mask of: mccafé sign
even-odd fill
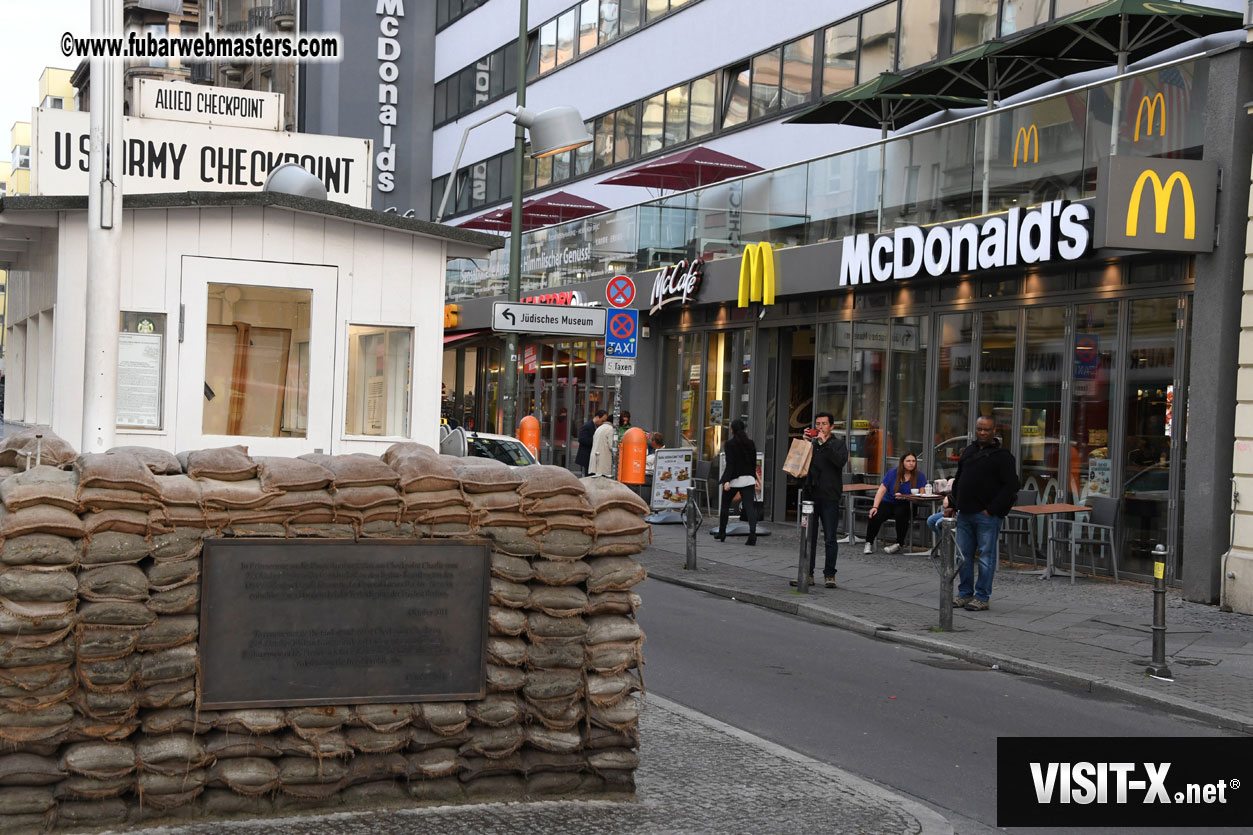
[[[1215,162],[1115,156],[1111,158],[1101,173],[1097,199],[1098,216],[1104,220],[1100,225],[1097,244],[1102,247],[1180,252],[1211,252],[1214,246],[1218,170]]]
[[[1056,200],[1025,211],[1019,208],[975,222],[926,228],[912,226],[899,228],[888,234],[847,236],[843,239],[839,287],[911,278],[921,274],[936,277],[959,273],[1035,264],[1059,259],[1072,261],[1086,256],[1091,244],[1090,224],[1092,216],[1089,205]]]
[[[703,277],[704,261],[698,258],[691,261],[682,260],[675,264],[662,268],[655,277],[650,298],[650,313],[655,313],[664,307],[675,302],[686,304],[697,292]]]

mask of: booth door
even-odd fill
[[[180,450],[242,444],[254,455],[296,455],[313,451],[331,452],[334,382],[336,269],[332,267],[185,256],[182,266],[183,324],[179,357],[177,445]]]

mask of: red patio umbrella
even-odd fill
[[[686,190],[761,171],[761,167],[726,154],[703,147],[695,147],[633,168],[602,181],[606,184],[628,185],[671,190]]]
[[[525,201],[522,206],[522,229],[527,231],[576,219],[608,210],[606,206],[563,191],[558,191],[541,198],[535,198]],[[511,231],[512,206],[505,206],[458,224],[462,228],[507,232]]]

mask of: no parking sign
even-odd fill
[[[626,308],[634,301],[636,290],[635,284],[629,276],[619,275],[611,279],[606,286],[606,298],[610,306],[614,308]]]
[[[637,344],[639,311],[631,309],[613,310],[607,317],[605,337],[605,357],[615,357],[621,359],[635,359],[637,355]]]

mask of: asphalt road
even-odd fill
[[[919,800],[949,819],[958,833],[1029,832],[1093,835],[1100,829],[996,829],[996,738],[1002,736],[1205,736],[1229,733],[1140,705],[1100,698],[1036,679],[1008,674],[962,661],[880,641],[712,595],[651,580],[638,589],[645,603],[637,615],[646,632],[644,679],[649,691]]]

